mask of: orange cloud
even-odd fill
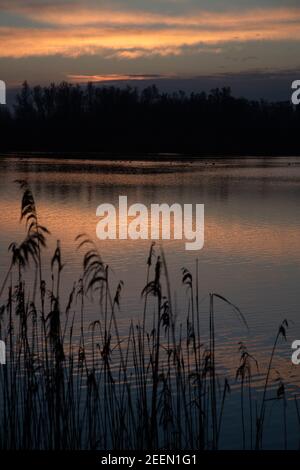
[[[127,74],[117,74],[95,75],[71,75],[66,76],[71,81],[69,82],[78,83],[101,82],[111,82],[120,81],[137,80],[141,80],[163,78],[171,78],[171,75],[161,75]]]
[[[186,48],[200,46],[210,46],[228,42],[241,42],[257,40],[300,40],[300,9],[282,9],[253,10],[246,12],[217,13],[205,12],[180,17],[161,14],[155,14],[136,12],[127,13],[123,12],[75,9],[72,13],[61,8],[31,8],[25,7],[19,11],[33,19],[53,24],[54,26],[29,28],[15,28],[0,27],[1,48],[0,57],[14,57],[39,56],[60,54],[64,56],[77,57],[81,55],[103,54],[109,56],[127,59],[135,59],[142,56],[160,55],[164,56],[181,54]]]

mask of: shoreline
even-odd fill
[[[113,162],[118,161],[129,162],[134,161],[139,162],[146,161],[148,162],[165,163],[169,161],[186,162],[196,161],[194,162],[237,160],[253,160],[288,159],[295,158],[300,160],[300,155],[288,155],[284,154],[264,155],[202,155],[174,153],[170,152],[156,153],[146,153],[128,154],[120,153],[98,152],[58,152],[54,151],[48,152],[43,151],[23,152],[0,152],[0,158],[22,159],[37,158],[35,159],[75,160],[81,160],[103,162],[111,161]]]

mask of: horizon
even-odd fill
[[[6,103],[11,110],[16,100],[16,95],[20,92],[24,82],[27,82],[30,87],[39,86],[46,87],[53,83],[56,85],[65,82],[78,85],[83,88],[89,83],[99,87],[108,87],[112,86],[121,89],[128,86],[136,89],[141,93],[145,88],[155,85],[160,93],[166,93],[170,94],[183,91],[188,96],[192,93],[199,93],[204,92],[208,94],[215,89],[230,88],[233,98],[242,98],[255,101],[264,100],[271,102],[286,102],[291,100],[293,90],[292,85],[295,80],[296,72],[290,70],[290,72],[274,74],[273,73],[241,74],[222,74],[214,76],[206,76],[190,78],[184,78],[174,77],[171,79],[160,77],[151,76],[141,79],[132,75],[120,80],[111,76],[109,79],[75,82],[71,80],[64,80],[42,84],[33,84],[26,79],[18,86],[12,87],[6,86]]]

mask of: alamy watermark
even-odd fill
[[[6,85],[4,81],[0,80],[0,104],[5,105],[6,105]]]
[[[4,341],[1,341],[0,339],[0,365],[5,365],[6,363],[6,347]]]
[[[293,364],[295,365],[299,365],[300,363],[300,340],[294,340],[291,346],[291,348],[295,351],[293,351],[291,359]]]
[[[300,103],[300,80],[294,80],[292,84],[292,90],[295,90],[292,94],[291,100],[294,105],[299,105]]]
[[[124,240],[128,239],[135,240],[185,240],[185,250],[199,250],[203,248],[204,242],[204,204],[185,204],[173,203],[171,206],[165,203],[159,204],[151,204],[149,210],[144,204],[136,203],[128,206],[127,196],[119,196],[119,203],[117,208],[111,203],[106,203],[99,205],[96,211],[96,215],[101,218],[96,227],[97,237],[102,240]]]

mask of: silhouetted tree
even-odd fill
[[[172,152],[201,155],[257,155],[300,154],[299,132],[300,128],[300,107],[295,107],[289,102],[280,102],[252,101],[242,98],[234,98],[229,87],[213,89],[210,93],[195,93],[187,94],[180,90],[174,93],[161,93],[155,85],[146,88],[140,92],[135,88],[129,87],[119,88],[111,86],[100,86],[90,83],[85,86],[75,85],[65,82],[44,87],[36,86],[32,89],[25,81],[11,113],[4,107],[0,107],[1,145],[0,149],[14,151],[70,151],[74,152],[91,151],[128,154],[133,153]]]

